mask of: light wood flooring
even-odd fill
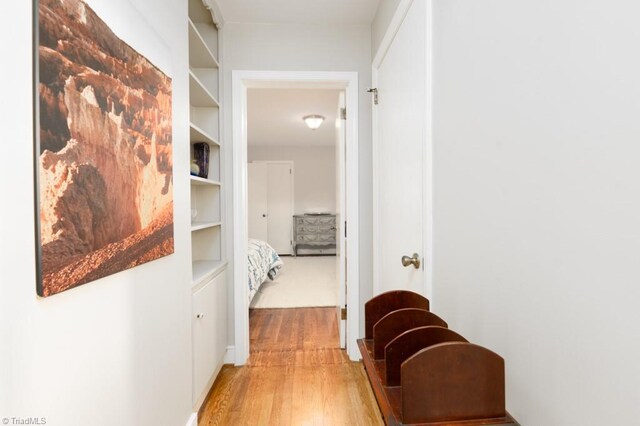
[[[381,417],[362,364],[351,362],[345,352],[339,348],[336,308],[302,308],[298,309],[262,309],[250,311],[250,359],[245,367],[224,366],[200,412],[198,426],[227,425],[295,425],[383,425]]]

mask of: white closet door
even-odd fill
[[[248,234],[250,238],[268,241],[268,202],[267,199],[268,189],[267,163],[248,163]]]
[[[373,171],[377,178],[377,210],[374,214],[377,221],[374,237],[375,267],[374,274],[378,279],[378,293],[401,288],[425,294],[423,266],[423,252],[424,183],[423,170],[426,141],[425,119],[426,115],[426,2],[414,0],[377,72],[377,87],[379,95],[379,103],[377,107],[377,151]],[[400,260],[415,257],[422,262],[407,263]]]
[[[267,163],[267,182],[268,222],[268,237],[267,242],[275,249],[278,254],[292,254],[292,247],[293,181],[292,167],[291,163]]]

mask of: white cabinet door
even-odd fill
[[[382,292],[394,289],[405,289],[425,293],[422,263],[418,269],[411,265],[403,266],[401,260],[403,256],[412,257],[414,253],[423,262],[423,160],[426,132],[426,77],[426,6],[424,1],[414,1],[404,19],[377,71],[377,84],[379,104],[375,108],[377,131],[376,153],[373,172],[378,179],[374,189],[376,196],[374,238],[376,290]]]
[[[194,404],[202,400],[208,390],[208,385],[212,384],[214,377],[219,371],[223,364],[226,349],[227,331],[225,326],[227,313],[226,270],[219,274],[192,295],[193,371],[193,400]]]
[[[248,163],[248,232],[249,238],[258,239],[264,241],[268,241],[268,211],[267,190],[268,186],[267,181],[267,163]]]

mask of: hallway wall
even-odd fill
[[[294,161],[294,214],[303,214],[321,208],[331,213],[336,213],[336,162],[335,147],[329,146],[308,146],[304,147],[294,146],[248,146],[248,161]]]
[[[175,232],[175,254],[44,299],[37,298],[35,281],[32,100],[32,1],[9,2],[0,16],[0,37],[4,40],[2,76],[4,101],[0,105],[0,118],[3,136],[0,176],[3,200],[0,209],[0,390],[0,417],[45,417],[48,425],[82,426],[145,425],[171,426],[185,425],[191,413],[191,355],[189,242],[182,233]],[[188,193],[180,188],[188,188],[187,48],[187,19],[186,2],[141,0],[94,0],[89,3],[113,11],[123,11],[118,19],[109,21],[127,34],[119,34],[135,48],[154,54],[163,47],[156,43],[150,48],[144,29],[148,25],[158,33],[169,52],[168,69],[173,78],[173,116],[175,229],[189,229]],[[130,12],[132,3],[146,18],[147,23]]]
[[[640,5],[632,2],[545,0],[535,2],[446,0],[434,2],[435,46],[434,58],[435,282],[433,310],[447,319],[451,327],[471,340],[494,350],[506,359],[508,407],[521,424],[550,426],[636,424],[640,415],[640,309],[640,197],[640,58],[638,54]]]
[[[372,296],[372,242],[371,238],[372,216],[371,212],[372,198],[371,173],[371,97],[365,90],[371,85],[371,33],[369,25],[339,25],[252,24],[227,23],[224,28],[224,47],[222,64],[224,68],[224,143],[230,148],[232,143],[231,70],[329,71],[357,71],[359,79],[359,168],[360,254],[360,297],[362,304]],[[233,220],[232,192],[227,191],[226,205],[228,222]],[[233,309],[229,311],[229,334],[232,341],[234,333]],[[232,171],[230,165],[226,170],[225,186],[232,187]],[[232,165],[232,148],[225,150],[226,164]],[[233,253],[233,241],[229,236],[227,253]],[[361,330],[364,330],[364,313],[361,308]],[[230,292],[229,306],[233,306],[233,292]],[[234,277],[229,272],[230,286]],[[233,271],[231,261],[228,271]],[[229,222],[229,229],[233,229],[233,224]]]

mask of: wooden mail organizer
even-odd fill
[[[392,291],[377,296],[365,304],[365,339],[357,340],[366,371],[386,424],[391,425],[421,425],[426,426],[519,425],[505,410],[505,395],[504,360],[496,354],[480,346],[470,343],[463,337],[447,328],[447,323],[429,310],[429,301],[421,295],[406,291]]]

